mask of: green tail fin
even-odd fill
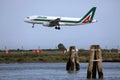
[[[94,8],[91,8],[85,16],[81,19],[80,20],[79,22],[84,24],[85,23],[91,23],[93,19],[96,9],[96,7],[92,7]]]

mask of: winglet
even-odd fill
[[[93,19],[96,9],[96,7],[92,7],[94,8],[91,8],[85,16],[83,16],[82,20],[81,18],[79,22],[80,22],[84,24],[85,23],[89,23],[87,22],[91,23]]]

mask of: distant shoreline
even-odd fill
[[[29,51],[24,52],[26,51],[24,51],[22,54],[19,52],[13,52],[9,54],[5,54],[2,52],[0,52],[0,63],[17,63],[15,62],[20,63],[24,63],[29,62],[27,63],[32,62],[45,62],[43,63],[48,62],[67,62],[68,60],[68,56],[66,54],[62,54],[62,52],[60,51],[42,51],[42,52],[41,54],[37,54],[33,52]],[[101,61],[106,62],[120,62],[120,54],[116,53],[102,53],[103,60]],[[79,61],[82,62],[88,62],[89,60],[89,54],[91,53],[89,53],[85,51],[85,52],[80,51],[78,52],[79,54]]]

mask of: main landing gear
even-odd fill
[[[60,30],[60,27],[56,27],[54,28]]]

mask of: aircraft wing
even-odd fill
[[[58,18],[50,22],[49,26],[61,26],[59,25],[60,19],[61,18]]]

